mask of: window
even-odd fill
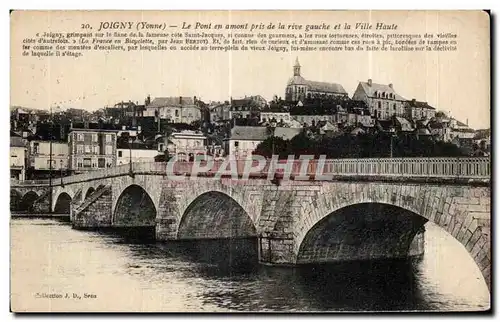
[[[235,141],[234,144],[235,147],[238,147],[239,145],[239,141]]]
[[[98,167],[101,168],[105,168],[105,164],[106,162],[104,161],[107,161],[103,158],[99,158],[98,161]]]
[[[92,140],[93,142],[97,142],[98,141],[98,137],[96,133],[93,133],[92,136]]]
[[[86,168],[90,168],[91,166],[91,159],[89,158],[84,158],[83,161],[83,167]]]
[[[91,146],[89,145],[85,145],[85,153],[91,153]]]
[[[396,104],[393,104],[393,109],[396,110]]]
[[[106,155],[111,155],[113,152],[113,147],[111,146],[106,146]]]
[[[106,134],[105,138],[106,142],[107,143],[111,143],[112,141],[112,135],[110,134]]]
[[[35,144],[34,142],[33,152],[34,154],[38,154],[39,152],[39,144],[37,141]]]
[[[179,111],[177,108],[175,111],[175,116],[178,117],[179,115]]]
[[[122,151],[118,151],[118,157],[122,157]]]
[[[94,148],[93,146],[94,154],[97,154],[98,156],[99,152],[99,146],[94,146]]]
[[[84,145],[77,145],[77,154],[83,154],[84,149],[83,146]]]
[[[84,135],[82,133],[78,133],[77,136],[77,141],[84,141]]]
[[[380,101],[378,101],[378,107],[380,110],[382,106]]]
[[[79,168],[83,167],[83,164],[82,159],[78,159],[77,162],[77,167]]]

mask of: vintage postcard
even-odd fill
[[[490,311],[492,285],[491,225],[490,16],[486,11],[43,11],[15,10],[10,13],[11,28],[10,55],[10,309],[15,312],[285,312]]]

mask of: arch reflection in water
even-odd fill
[[[102,284],[92,284],[91,291],[101,294],[115,294],[111,297],[101,296],[99,304],[105,310],[140,311],[154,304],[155,310],[220,311],[243,311],[394,310],[482,310],[489,308],[488,290],[475,264],[460,244],[440,229],[426,228],[426,252],[422,258],[411,262],[399,261],[380,263],[352,263],[348,265],[317,265],[292,268],[257,266],[247,272],[234,269],[222,270],[213,262],[196,260],[175,243],[128,243],[124,238],[111,234],[77,231],[51,220],[14,220],[12,226],[14,265],[21,267],[46,267],[54,264],[45,245],[49,241],[54,245],[74,245],[58,247],[57,265],[62,269],[50,270],[51,287],[59,289],[86,281],[101,280]],[[48,278],[49,271],[36,269],[18,271],[13,278],[16,285],[24,281],[33,281],[16,290],[38,292],[41,287],[40,283]],[[34,251],[44,255],[38,257],[24,256],[23,243],[29,243]],[[113,292],[107,292],[106,283],[109,279],[113,281]]]

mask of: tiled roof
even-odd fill
[[[270,137],[273,132],[266,127],[260,126],[235,126],[231,131],[231,139],[234,140],[264,141],[266,138]],[[276,127],[274,130],[274,136],[279,137],[285,140],[290,140],[301,132],[302,128],[294,128]]]
[[[458,132],[471,133],[475,133],[475,130],[468,128],[455,128],[457,129],[453,129],[453,131]]]
[[[396,119],[400,125],[403,131],[412,131],[413,129],[413,127],[411,123],[406,119],[402,117],[396,117]]]
[[[274,136],[279,137],[280,137],[285,140],[290,140],[301,132],[303,130],[300,128],[290,128],[278,127],[275,129]]]
[[[414,100],[410,100],[406,102],[412,107],[422,108],[435,110],[435,108],[431,106],[426,102],[418,101]]]
[[[152,103],[148,106],[155,107],[173,106],[178,105],[194,105],[194,101],[192,97],[157,97],[151,102]]]
[[[342,85],[335,83],[312,81],[307,80],[301,76],[295,76],[289,79],[288,85],[307,85],[311,91],[315,91],[322,92],[342,94],[348,94],[345,90]]]
[[[231,129],[231,140],[243,140],[258,141],[262,141],[266,139],[269,134],[269,130],[265,127],[249,126],[236,126]]]
[[[378,93],[393,93],[396,100],[404,101],[407,100],[395,92],[393,88],[392,88],[388,85],[374,83],[373,82],[371,86],[366,82],[360,82],[361,85],[364,91],[368,97],[376,97],[375,95],[376,91]]]
[[[342,85],[335,83],[320,82],[314,81],[307,81],[307,85],[309,86],[309,89],[313,91],[326,92],[332,93],[347,94],[345,90]]]
[[[322,130],[327,131],[333,131],[337,130],[337,127],[331,123],[327,121],[321,126],[321,128]]]

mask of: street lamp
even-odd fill
[[[63,179],[63,161],[64,160],[60,159],[60,176],[61,184],[62,188],[64,186]]]
[[[275,151],[275,141],[274,137],[275,135],[275,131],[277,124],[274,118],[270,123],[270,126],[272,130],[272,153],[271,158],[274,155]]]
[[[128,141],[129,143],[129,174],[132,178],[133,177],[132,160],[132,147],[133,139],[130,137]]]
[[[395,128],[391,126],[389,129],[390,137],[390,158],[393,158],[393,139],[396,135],[395,134]]]

